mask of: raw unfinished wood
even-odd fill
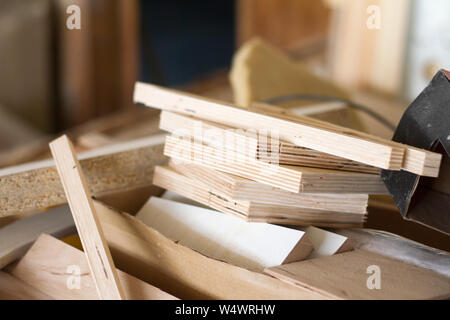
[[[355,250],[327,257],[298,262],[266,269],[266,273],[296,286],[309,289],[332,298],[341,299],[448,299],[450,295],[450,279],[432,271],[422,268],[391,258],[364,250]],[[367,268],[373,265],[380,267],[381,289],[368,289],[367,282],[372,273],[367,273]]]
[[[3,271],[0,271],[0,300],[52,300],[52,298],[24,282]]]
[[[335,211],[351,213],[367,213],[368,198],[368,194],[337,194],[331,193],[327,194],[315,193],[296,193],[290,192],[276,188],[251,180],[202,166],[188,163],[176,163],[171,159],[168,166],[188,177],[200,181],[216,192],[232,199],[257,203],[315,209],[329,211]]]
[[[312,245],[305,236],[305,232],[265,223],[258,223],[246,222],[240,219],[212,210],[154,197],[152,197],[138,213],[136,217],[150,227],[160,232],[166,237],[180,244],[190,248],[212,258],[254,271],[262,272],[265,267],[275,266],[304,259],[311,253]]]
[[[339,234],[311,226],[306,228],[301,228],[301,230],[304,230],[308,238],[311,242],[314,248],[310,255],[309,254],[308,259],[316,258],[324,256],[330,256],[335,254],[344,252],[352,250],[353,248],[348,238]]]
[[[200,181],[189,178],[167,167],[155,167],[154,184],[161,187],[174,192],[217,210],[226,213],[239,217],[247,221],[272,223],[286,225],[300,225],[307,226],[312,225],[334,227],[332,226],[351,227],[361,227],[365,219],[365,214],[344,213],[340,212],[319,210],[307,208],[281,206],[279,205],[269,205],[230,199],[223,195],[218,193]]]
[[[94,201],[107,240],[118,267],[130,274],[150,283],[182,299],[253,299],[257,300],[278,299],[324,299],[321,295],[302,288],[296,288],[266,275],[248,270],[210,258],[174,242],[130,215],[120,213],[103,205],[97,201]]]
[[[42,234],[25,256],[20,260],[18,264],[11,269],[11,274],[55,299],[97,300],[98,297],[88,264],[87,260],[83,252],[64,243],[50,236]],[[169,294],[138,279],[122,271],[118,270],[118,275],[124,287],[124,291],[126,298],[132,300],[136,299],[165,300],[177,299]],[[79,289],[73,288],[77,283],[78,270],[79,272]]]
[[[286,115],[279,115],[269,112],[263,114],[254,112],[229,104],[182,93],[148,84],[137,82],[135,86],[134,101],[152,107],[194,116],[200,119],[215,122],[219,122],[231,126],[246,129],[274,129],[278,131],[281,139],[294,144],[384,169],[395,170],[403,169],[421,175],[434,176],[438,175],[441,156],[440,154],[390,141],[354,130],[334,125],[307,117]]]
[[[214,148],[206,145],[202,145],[191,141],[187,137],[180,138],[172,136],[167,136],[164,148],[164,154],[179,161],[201,165],[217,170],[240,176],[252,180],[288,191],[296,193],[300,192],[315,193],[351,193],[382,194],[386,194],[386,187],[379,176],[370,174],[322,169],[296,166],[276,165],[250,158],[231,150],[226,150]]]
[[[16,221],[0,229],[0,254],[0,269],[13,262],[21,258],[38,237],[43,233],[47,233],[59,238],[67,236],[76,232],[75,225],[68,206],[63,206],[41,213],[37,214],[21,220]]]
[[[98,294],[101,299],[114,300],[118,299],[121,300],[125,298],[124,292],[119,280],[108,246],[104,238],[102,229],[99,221],[79,162],[76,156],[71,143],[67,136],[63,136],[50,143],[50,147],[73,217],[85,252]]]
[[[233,128],[225,125],[197,119],[192,117],[173,113],[162,110],[160,118],[160,129],[170,132],[173,136],[189,136],[194,138],[198,142],[213,146],[213,147],[230,149],[243,154],[249,157],[276,164],[282,164],[304,166],[358,172],[379,174],[380,169],[340,157],[333,156],[322,152],[298,146],[286,142],[272,141],[271,137],[262,136],[255,130],[246,130]]]
[[[88,183],[90,192],[97,197],[105,195],[151,185],[154,165],[164,164],[166,160],[162,153],[163,148],[161,136],[153,136],[108,146],[80,154],[80,162]],[[29,212],[35,212],[50,207],[66,203],[66,198],[54,164],[54,160],[47,160],[8,168],[0,169],[0,217]]]

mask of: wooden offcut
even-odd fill
[[[354,130],[334,125],[307,117],[286,115],[279,115],[268,112],[263,114],[250,111],[230,104],[181,93],[176,91],[138,82],[135,86],[134,101],[152,107],[194,116],[200,119],[222,123],[234,127],[246,129],[258,129],[277,130],[281,139],[294,144],[380,168],[392,170],[398,170],[402,169],[420,175],[437,176],[441,158],[439,154],[413,147],[404,145],[370,135]]]
[[[73,216],[85,252],[98,294],[101,299],[124,299],[125,295],[121,285],[107,244],[104,238],[102,229],[92,202],[91,195],[89,191],[79,162],[76,156],[71,143],[67,136],[63,136],[50,143],[50,148]]]

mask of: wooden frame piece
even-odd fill
[[[107,244],[104,238],[102,229],[99,221],[79,162],[76,156],[71,142],[66,136],[62,136],[49,144],[56,166],[59,175],[83,246],[99,297],[103,299],[121,300],[125,298],[124,292],[119,280],[118,275]]]

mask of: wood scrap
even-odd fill
[[[330,256],[335,254],[344,252],[352,250],[353,248],[350,242],[349,238],[346,237],[333,232],[311,226],[305,228],[301,228],[301,230],[304,230],[308,238],[311,242],[314,248],[310,255],[309,254],[308,259],[318,258],[324,256]]]
[[[214,148],[193,142],[185,138],[179,138],[172,136],[167,136],[164,150],[164,154],[172,158],[185,162],[207,166],[209,168],[233,174],[291,192],[326,193],[357,193],[386,194],[386,189],[380,177],[376,175],[362,173],[341,171],[306,167],[282,165],[279,166],[251,158],[233,151]]]
[[[282,164],[304,166],[349,171],[378,174],[380,170],[377,168],[353,161],[331,155],[318,151],[298,146],[285,142],[272,141],[268,138],[258,139],[258,133],[254,130],[243,130],[230,127],[225,125],[199,120],[195,118],[166,111],[162,111],[160,117],[160,129],[167,131],[176,136],[191,136],[196,140],[212,146],[225,148],[239,152],[251,157],[262,161]]]
[[[87,260],[82,252],[50,236],[42,234],[23,258],[9,271],[13,276],[38,289],[47,295],[54,299],[98,300],[98,297],[88,264]],[[127,299],[134,300],[134,299],[141,300],[145,299],[156,300],[172,300],[176,298],[155,287],[150,285],[139,279],[119,270],[118,275],[124,287],[124,292]]]
[[[162,143],[161,136],[151,136],[144,138],[112,145],[82,153],[79,157],[82,168],[85,173],[90,190],[94,196],[99,197],[104,195],[151,185],[154,164],[164,164],[166,160],[162,154]],[[46,160],[8,168],[0,169],[0,188],[2,192],[0,196],[0,217],[29,212],[37,212],[46,208],[66,203],[66,198],[55,167],[53,160]]]
[[[268,205],[232,199],[218,193],[200,181],[189,178],[167,167],[159,167],[155,167],[154,184],[161,187],[172,191],[219,211],[233,215],[248,221],[259,222],[265,222],[286,225],[301,225],[306,226],[310,225],[334,227],[361,227],[365,218],[365,214],[345,213],[337,211],[330,211],[307,208],[282,206],[276,205]]]
[[[321,299],[325,297],[306,289],[296,288],[266,275],[248,270],[210,258],[174,242],[130,215],[120,213],[103,205],[99,201],[94,201],[107,241],[118,267],[130,274],[182,299],[259,299],[263,300],[272,299]]]
[[[66,205],[61,207],[55,208],[12,223],[0,229],[0,237],[2,240],[0,243],[0,269],[13,262],[21,258],[38,237],[41,233],[46,233],[59,238],[67,236],[76,232],[75,224],[69,209]]]
[[[450,279],[435,272],[406,263],[399,260],[363,250],[354,250],[345,253],[303,261],[266,269],[265,272],[297,287],[306,288],[313,290],[334,299],[448,299],[450,295]],[[377,266],[380,273],[380,289],[369,289],[367,283],[372,273],[367,271],[369,266]]]
[[[63,136],[50,143],[50,147],[56,166],[59,175],[82,243],[99,297],[102,299],[113,300],[121,300],[125,298],[125,294],[121,284],[107,244],[104,238],[102,229],[92,202],[91,195],[87,187],[87,184],[79,162],[73,149],[73,146],[67,136]]]
[[[52,300],[52,298],[24,282],[16,278],[5,272],[0,271],[0,300]]]
[[[368,195],[364,194],[314,193],[295,193],[282,190],[251,180],[234,175],[207,168],[208,167],[187,163],[179,163],[172,160],[169,163],[169,167],[191,179],[195,179],[206,185],[217,193],[236,200],[247,201],[283,206],[289,206],[322,210],[329,211],[335,211],[353,213],[367,213]]]
[[[152,197],[137,214],[136,218],[142,221],[147,225],[160,232],[168,238],[182,245],[190,248],[212,258],[254,271],[262,272],[265,267],[275,266],[304,259],[310,254],[313,247],[306,236],[305,232],[265,223],[251,223],[225,215],[219,212],[155,197]]]

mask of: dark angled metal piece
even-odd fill
[[[421,177],[415,174],[404,171],[398,171],[382,170],[381,176],[387,188],[394,200],[404,219],[415,221],[421,223],[439,231],[450,234],[450,101],[450,72],[440,69],[429,84],[412,103],[405,112],[396,130],[392,140],[402,143],[433,151],[442,153],[443,155],[440,171],[438,178]]]

